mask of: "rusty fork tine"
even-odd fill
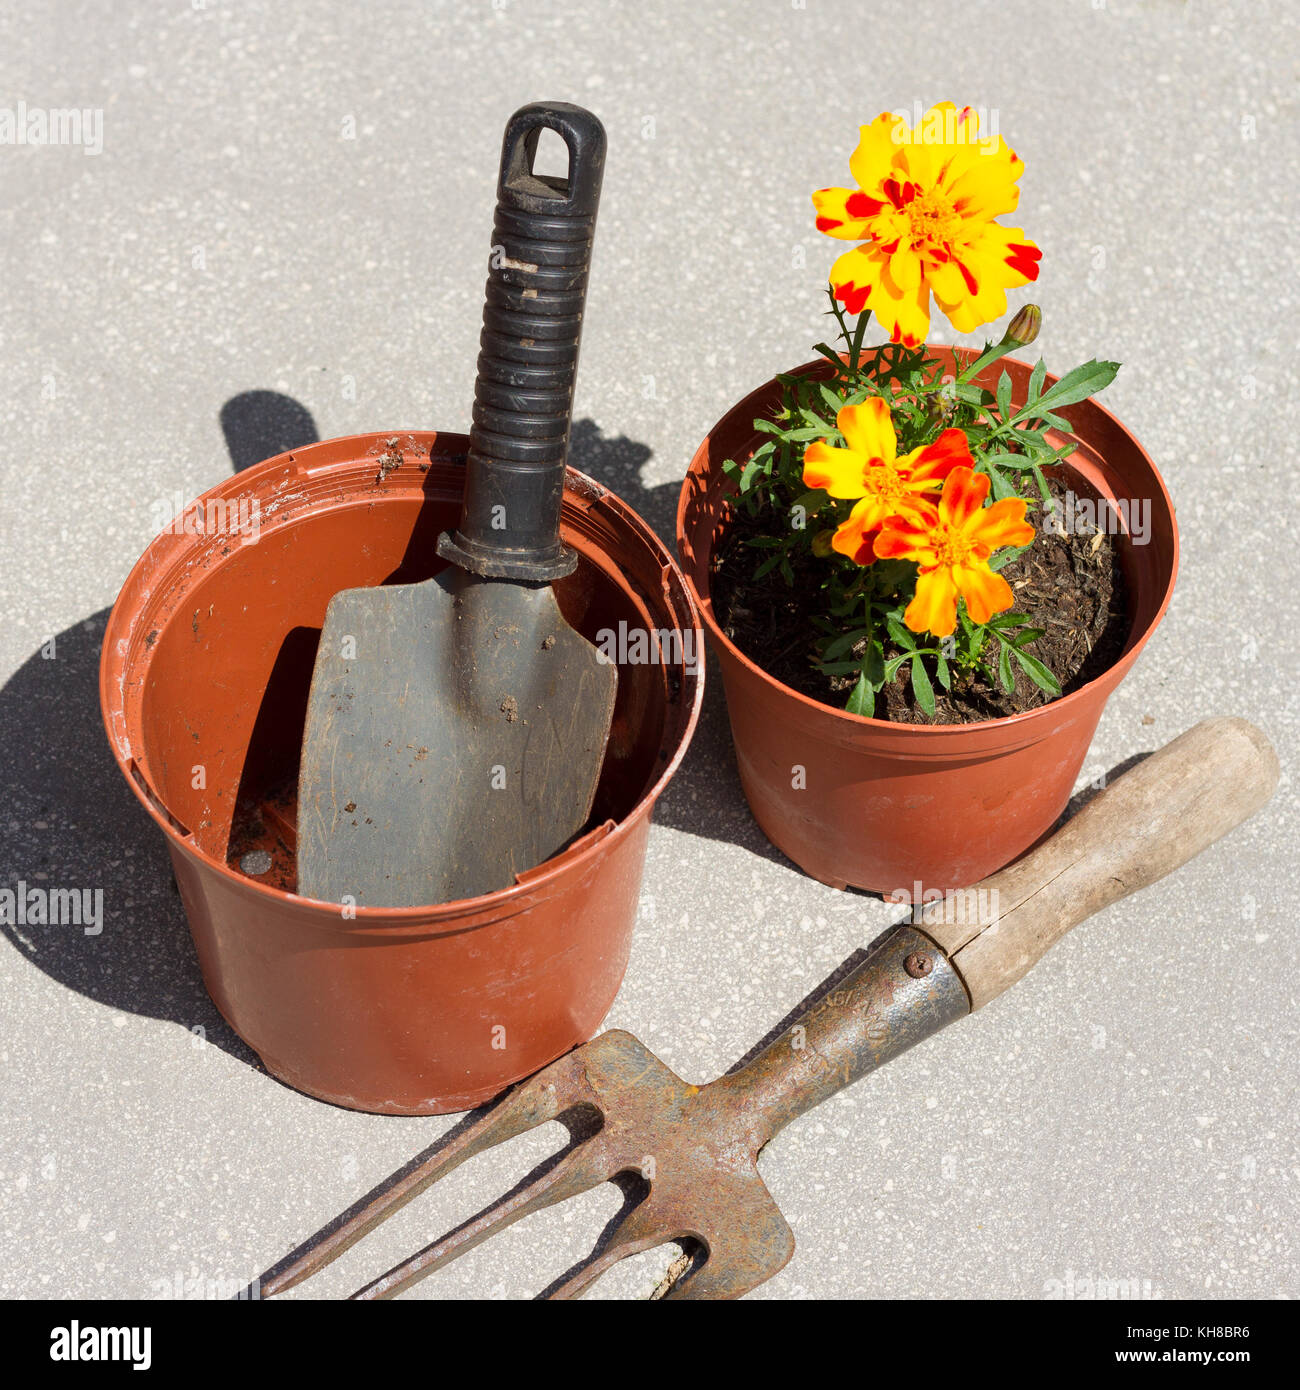
[[[595,1103],[593,1095],[583,1081],[581,1067],[569,1053],[512,1091],[492,1110],[467,1127],[427,1159],[262,1286],[262,1298],[274,1297],[314,1275],[428,1188],[471,1157],[518,1136],[583,1103]]]
[[[426,1247],[415,1255],[351,1296],[356,1300],[373,1300],[393,1298],[429,1275],[526,1216],[586,1191],[606,1181],[610,1175],[600,1160],[599,1149],[591,1149],[599,1140],[594,1137],[581,1141],[548,1172],[497,1202],[464,1225]]]
[[[616,1264],[623,1260],[660,1246],[671,1244],[676,1237],[666,1232],[622,1239],[616,1234],[599,1256],[579,1269],[570,1277],[552,1288],[545,1296],[546,1301],[566,1301],[580,1299],[600,1277]]]

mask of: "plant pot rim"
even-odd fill
[[[169,847],[215,872],[234,891],[296,910],[319,924],[322,906],[337,914],[339,906],[256,881],[199,849],[174,821],[139,770],[133,750],[123,747],[116,719],[125,710],[125,677],[135,645],[144,639],[142,617],[164,611],[167,581],[206,547],[205,539],[163,531],[153,538],[127,576],[110,613],[101,646],[99,690],[101,716],[113,757],[136,798],[167,837]],[[705,685],[705,662],[701,658],[682,702],[688,706],[674,747],[653,781],[620,820],[590,830],[558,854],[531,869],[510,886],[472,898],[412,907],[357,906],[339,928],[352,932],[367,929],[433,934],[476,929],[521,913],[558,886],[556,880],[594,864],[609,846],[637,828],[645,808],[654,804],[681,763],[698,723]],[[341,475],[360,466],[373,471],[371,450],[396,436],[428,448],[433,463],[464,461],[468,437],[447,431],[389,429],[336,437],[285,451],[232,475],[188,503],[186,509],[208,499],[254,496],[272,475],[288,473],[294,486],[281,489],[273,507],[262,507],[263,530],[285,526],[332,507],[363,504],[360,498],[341,495]],[[571,467],[566,469],[565,494],[585,509],[605,507],[657,552],[683,603],[691,629],[701,634],[700,613],[691,584],[663,542],[635,510],[604,485]],[[378,493],[410,492],[397,472],[376,485]],[[562,534],[572,541],[571,529],[562,522]]]
[[[778,383],[775,375],[731,407],[712,428],[693,456],[679,499],[676,520],[677,554],[692,598],[711,640],[736,661],[812,713],[828,715],[852,725],[897,732],[899,736],[934,741],[977,729],[1020,731],[1029,723],[1058,714],[1069,716],[1099,682],[1107,679],[1115,670],[1130,666],[1164,616],[1171,600],[1180,562],[1180,539],[1174,506],[1162,476],[1140,441],[1112,412],[1092,398],[1062,409],[1059,414],[1085,416],[1095,413],[1128,438],[1148,467],[1170,519],[1172,552],[1168,582],[1159,604],[1141,633],[1130,632],[1123,651],[1114,663],[1071,693],[1021,713],[954,724],[910,724],[859,715],[823,702],[785,685],[745,653],[724,634],[713,613],[711,594],[697,589],[694,566],[687,561],[685,525],[690,475],[706,471],[709,440],[722,422],[745,409],[758,413],[749,402],[770,392]],[[778,375],[829,375],[829,362],[819,357]],[[945,344],[927,344],[927,350],[948,353],[964,363],[979,355],[977,349]],[[1009,354],[986,369],[991,371],[1009,365],[1031,372],[1033,364]],[[1057,374],[1045,373],[1044,383],[1047,387],[1060,379]],[[696,470],[703,454],[706,467]]]

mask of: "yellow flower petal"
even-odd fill
[[[831,542],[832,548],[861,565],[873,563],[876,557],[873,546],[883,517],[883,510],[877,498],[869,497],[859,502],[851,511],[849,518],[837,528]]]
[[[966,525],[964,532],[967,538],[984,545],[991,551],[1008,546],[1023,546],[1031,543],[1035,535],[1034,526],[1025,520],[1027,501],[1017,498],[1007,498],[994,503],[975,514]]]
[[[831,497],[839,499],[852,499],[861,497],[864,492],[862,476],[866,460],[861,454],[853,450],[833,447],[819,440],[809,444],[804,453],[803,482],[807,488],[826,490]]]
[[[906,122],[892,112],[883,112],[869,125],[861,126],[859,143],[849,162],[852,176],[861,188],[869,194],[875,194],[884,178],[888,177],[903,146],[894,139],[894,131],[906,132]]]
[[[896,438],[888,402],[878,395],[859,404],[843,406],[837,413],[837,425],[844,437],[849,448],[869,463],[874,459],[891,465],[896,457]]]
[[[886,259],[870,242],[863,245],[844,253],[833,263],[829,278],[836,297],[842,302],[849,313],[860,314],[866,306],[879,281]]]
[[[929,308],[930,290],[925,278],[909,291],[897,285],[886,264],[881,270],[871,302],[871,307],[880,323],[889,333],[892,341],[911,348],[924,341],[929,331],[930,317]]]
[[[1016,208],[1022,162],[1000,136],[981,137],[975,111],[944,102],[929,109],[915,127],[889,112],[861,129],[859,145],[849,164],[860,189],[823,189],[814,195],[820,229],[840,239],[861,239],[861,244],[835,261],[830,277],[836,296],[852,314],[873,311],[894,341],[915,347],[929,332],[931,293],[959,331],[970,331],[1006,312],[1006,290],[1036,279],[1040,250],[1018,229],[1000,227],[993,219]]]
[[[1006,289],[1018,287],[1037,278],[1040,252],[1021,230],[990,223],[979,228],[971,241],[953,250],[953,261],[942,273],[931,275],[931,282],[941,306],[959,332],[968,332],[1006,312]]]

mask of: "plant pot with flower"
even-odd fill
[[[997,220],[1016,208],[1022,163],[1001,137],[981,137],[973,111],[941,103],[914,127],[890,112],[864,127],[850,166],[857,188],[826,188],[813,195],[819,231],[859,243],[834,262],[829,292],[841,342],[816,345],[817,359],[764,383],[725,414],[694,454],[678,505],[678,548],[721,668],[742,786],[767,838],[816,879],[919,902],[974,883],[1016,857],[1050,829],[1068,803],[1103,708],[1166,611],[1177,571],[1178,539],[1172,504],[1155,465],[1128,430],[1091,398],[1114,378],[1118,364],[1093,360],[1059,377],[1010,355],[1037,338],[1042,313],[1028,304],[983,352],[927,345],[931,296],[959,332],[970,332],[1006,312],[1006,291],[1037,279],[1040,250],[1020,231]],[[891,341],[865,346],[872,312]]]

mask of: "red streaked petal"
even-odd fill
[[[882,201],[878,200],[859,190],[851,194],[846,201],[846,209],[853,218],[869,218],[881,212],[886,204]]]
[[[968,467],[957,467],[950,472],[945,480],[939,508],[943,519],[964,532],[968,523],[982,507],[990,489],[990,480],[987,475],[979,474]]]
[[[912,498],[905,512],[891,516],[885,521],[875,547],[877,556],[881,558],[909,558],[924,561],[932,558],[931,534],[939,522],[938,512],[933,504],[922,498]]]
[[[836,288],[836,298],[842,302],[849,313],[856,315],[861,313],[866,305],[872,289],[869,285],[857,286],[852,282],[848,282]]]
[[[831,543],[834,550],[851,558],[860,565],[872,564],[876,558],[874,546],[879,534],[880,508],[875,499],[865,498],[854,507],[848,519],[836,530]]]
[[[936,482],[945,478],[956,467],[974,468],[974,461],[964,432],[956,427],[945,430],[930,444],[913,451],[900,462],[900,470],[907,469],[912,480],[928,479]]]
[[[1041,249],[1031,244],[1011,243],[1007,247],[1006,263],[1029,281],[1037,280],[1039,272],[1039,262],[1042,256]]]

